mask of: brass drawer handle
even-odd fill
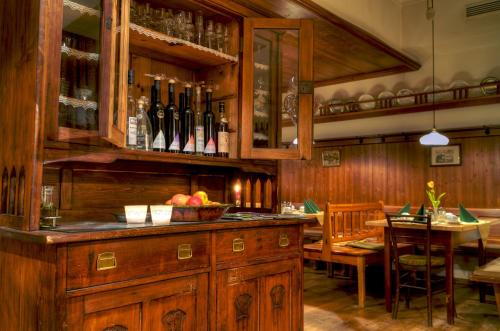
[[[245,246],[244,241],[242,238],[237,238],[233,239],[233,252],[241,252],[245,250]]]
[[[192,258],[192,249],[191,244],[181,244],[179,245],[178,246],[178,260],[183,260]]]
[[[116,268],[117,267],[117,263],[116,259],[115,254],[114,252],[103,252],[105,253],[98,254],[97,261],[97,271],[102,271]]]
[[[288,236],[288,234],[284,233],[285,234],[280,234],[279,241],[279,247],[288,247],[290,243]]]

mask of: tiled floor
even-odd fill
[[[306,267],[305,274],[304,307],[305,331],[322,331],[355,330],[371,331],[380,330],[386,331],[449,330],[464,330],[496,331],[500,330],[500,320],[493,296],[487,296],[487,303],[480,303],[477,289],[471,287],[463,281],[457,281],[455,285],[456,307],[458,315],[455,319],[455,325],[451,326],[446,323],[446,316],[445,297],[444,293],[435,295],[433,299],[433,328],[426,328],[426,307],[424,295],[413,295],[410,304],[410,310],[406,309],[404,303],[400,304],[398,320],[391,320],[391,314],[385,311],[383,288],[383,270],[378,268],[367,268],[367,299],[365,309],[359,309],[357,305],[357,286],[354,281],[334,278],[327,278],[325,272]]]

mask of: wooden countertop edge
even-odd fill
[[[138,228],[81,232],[75,233],[69,233],[54,231],[26,231],[5,227],[0,227],[0,237],[9,238],[29,242],[48,245],[53,244],[90,241],[125,238],[171,234],[217,230],[234,229],[256,227],[279,226],[311,223],[315,220],[307,219],[281,219],[279,220],[263,220],[241,221],[226,221],[222,220],[208,223],[194,222],[191,224],[178,224],[172,223],[168,225],[162,226]]]

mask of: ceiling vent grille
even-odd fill
[[[490,1],[486,1],[471,3],[466,5],[466,16],[467,18],[476,17],[476,16],[494,12],[496,11],[500,11],[500,0],[488,0]]]

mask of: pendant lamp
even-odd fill
[[[419,141],[421,145],[432,146],[439,146],[448,145],[449,139],[444,135],[440,133],[436,130],[435,119],[435,62],[435,57],[434,34],[434,20],[435,12],[433,6],[433,0],[427,0],[427,10],[426,15],[427,19],[431,20],[432,28],[432,102],[433,124],[433,128],[431,132],[421,137]]]

